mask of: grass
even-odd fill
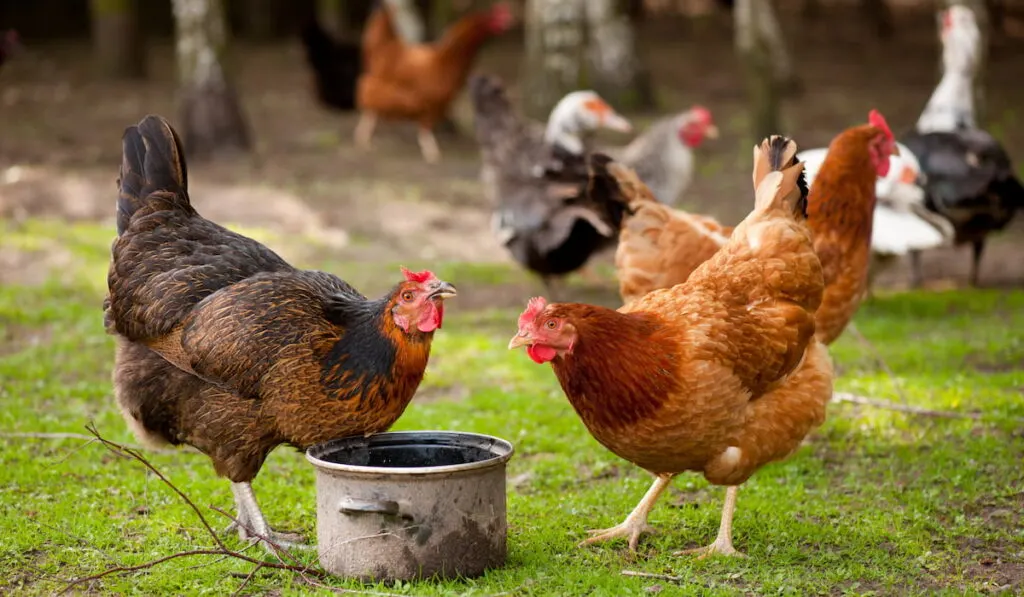
[[[505,349],[518,309],[461,310],[456,299],[436,340],[426,382],[396,429],[457,429],[498,435],[515,442],[517,452],[510,465],[508,564],[477,579],[364,586],[334,578],[329,584],[348,589],[414,595],[640,595],[827,594],[831,595],[982,594],[1005,586],[1024,591],[1024,434],[1020,420],[1024,415],[1024,291],[975,291],[884,295],[863,306],[855,322],[899,376],[909,401],[922,406],[984,413],[982,421],[931,419],[834,403],[827,423],[789,460],[765,467],[741,488],[734,541],[750,558],[701,561],[671,556],[673,550],[709,543],[715,534],[724,491],[691,474],[680,476],[653,512],[651,523],[662,531],[643,542],[635,558],[619,543],[581,549],[574,546],[588,528],[612,526],[626,515],[647,488],[649,476],[603,449],[576,418],[549,370]],[[0,248],[39,252],[56,243],[71,251],[71,259],[44,284],[0,287],[0,432],[0,514],[0,593],[44,595],[59,591],[69,579],[212,544],[198,520],[178,498],[137,463],[80,440],[10,437],[10,433],[82,432],[89,421],[113,441],[134,442],[112,402],[110,379],[112,340],[103,333],[100,310],[109,232],[91,223],[57,227],[31,221],[0,236]],[[115,594],[231,594],[253,566],[239,561],[195,558],[173,561],[132,575],[107,577],[87,590]],[[313,470],[293,449],[273,452],[254,486],[272,523],[316,536]],[[205,456],[181,451],[150,454],[151,461],[201,506],[232,507],[227,481],[217,478]],[[895,400],[893,386],[864,348],[847,334],[831,350],[840,373],[837,389]],[[260,571],[244,589],[249,594],[295,595],[330,592],[311,588],[288,572]],[[522,279],[519,274],[498,266],[446,264],[447,279],[485,285]],[[317,266],[381,286],[381,268],[326,262]],[[682,577],[681,582],[621,576],[622,569]]]

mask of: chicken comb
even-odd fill
[[[526,308],[520,316],[518,320],[518,324],[520,328],[534,321],[537,317],[546,307],[548,303],[543,297],[534,297],[530,299]]]
[[[419,272],[413,272],[402,266],[401,270],[406,280],[419,283],[423,283],[436,278],[432,271],[426,270]]]
[[[878,110],[874,109],[869,112],[869,124],[882,131],[889,140],[894,140],[894,136],[883,115]]]

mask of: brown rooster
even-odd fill
[[[866,291],[875,196],[875,178],[887,174],[890,155],[899,155],[892,133],[881,114],[874,110],[869,115],[869,123],[849,128],[834,138],[808,197],[808,224],[814,235],[814,245],[822,264],[826,288],[823,302],[817,313],[818,339],[828,345],[840,335],[855,313]],[[656,289],[670,287],[685,281],[696,267],[714,255],[726,242],[731,229],[708,217],[691,214],[658,204],[640,183],[640,188],[628,192],[631,214],[623,222],[616,258],[617,274],[623,301],[627,304]],[[609,178],[608,173],[597,168],[595,176]],[[626,180],[625,185],[635,188],[640,181]]]
[[[116,397],[125,419],[140,440],[151,443],[190,444],[210,457],[218,474],[232,480],[240,535],[289,545],[292,538],[269,528],[249,486],[272,448],[285,443],[302,448],[335,438],[387,430],[405,409],[423,378],[434,331],[442,326],[443,300],[456,294],[454,287],[428,272],[404,272],[405,279],[381,299],[369,300],[341,279],[327,273],[295,269],[267,247],[201,217],[190,204],[181,142],[172,127],[159,116],[149,116],[125,131],[117,208],[117,237],[113,244],[105,312],[106,329],[119,337],[114,376]]]
[[[442,157],[432,130],[445,115],[450,104],[463,85],[480,48],[487,39],[503,32],[511,25],[512,17],[507,4],[497,3],[489,10],[467,15],[452,25],[441,39],[431,44],[407,44],[396,34],[388,8],[383,5],[372,14],[364,30],[362,51],[364,70],[357,83],[356,102],[361,114],[354,135],[357,146],[368,148],[378,118],[416,121],[419,126],[418,140],[424,159],[433,164]]]
[[[806,197],[801,188],[802,164],[795,161],[796,143],[776,135],[754,149],[755,209],[735,230],[726,245],[693,273],[684,284],[651,293],[618,310],[582,304],[547,304],[543,298],[533,298],[519,320],[519,329],[508,348],[527,346],[528,355],[538,363],[550,362],[568,399],[593,436],[612,452],[655,474],[655,482],[633,512],[620,525],[597,533],[582,544],[624,537],[634,550],[656,500],[677,473],[699,471],[712,483],[728,487],[719,533],[712,545],[691,552],[739,555],[732,546],[731,527],[738,486],[765,464],[786,457],[796,449],[807,434],[823,422],[832,391],[833,371],[826,348],[814,338],[814,315],[824,294],[822,272],[805,219]],[[613,163],[608,170],[626,183],[636,175]]]

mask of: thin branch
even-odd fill
[[[243,580],[232,596],[233,597],[241,594],[245,587],[250,583],[253,578],[263,567],[263,565],[257,565]]]
[[[685,581],[685,577],[663,574],[659,574],[628,570],[622,570],[621,573],[624,576],[662,580],[673,582],[681,582]]]
[[[129,456],[138,461],[175,493],[191,508],[216,544],[216,549],[202,549],[180,552],[159,558],[142,564],[131,566],[116,566],[96,574],[76,579],[67,584],[59,594],[64,594],[76,586],[94,581],[113,574],[137,571],[150,568],[164,562],[184,557],[204,555],[226,556],[256,565],[257,569],[266,568],[291,571],[300,574],[304,579],[308,579],[310,575],[321,578],[326,577],[326,572],[305,566],[287,564],[282,562],[271,562],[258,559],[227,547],[194,502],[176,486],[141,454],[131,447],[110,441],[100,435],[94,424],[90,423],[87,428],[97,441],[113,452]],[[294,556],[269,539],[261,536],[260,539],[273,548],[278,555],[287,554],[294,560]]]
[[[888,365],[881,354],[871,342],[862,334],[853,322],[850,322],[847,328],[873,355],[878,365],[889,377],[902,404],[905,406],[909,405],[907,398],[897,377],[893,371]]]
[[[983,416],[979,413],[938,410],[900,404],[879,399],[871,398],[844,392],[834,392],[833,401],[838,402],[869,406],[899,412],[921,416],[940,418],[962,418],[976,420],[980,420]]]

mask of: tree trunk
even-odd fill
[[[391,10],[394,24],[399,35],[408,43],[423,43],[425,39],[425,26],[423,21],[413,0],[385,0]]]
[[[344,0],[316,0],[316,14],[318,23],[330,34],[337,39],[356,39],[359,37],[352,30],[348,17],[348,13],[345,9]]]
[[[567,93],[578,88],[581,82],[583,53],[585,48],[584,23],[584,0],[526,0],[526,58],[522,75],[524,91],[523,102],[526,113],[545,122],[554,105]]]
[[[246,0],[243,11],[245,33],[248,38],[258,40],[267,40],[273,37],[275,33],[275,24],[277,19],[276,10],[276,2],[272,0]]]
[[[774,6],[770,0],[764,0],[764,5],[756,8],[756,24],[759,33],[771,57],[771,67],[775,74],[775,80],[781,86],[781,90],[788,93],[795,93],[801,89],[801,84],[794,67],[792,56],[787,47]]]
[[[186,150],[190,159],[205,160],[224,154],[248,151],[251,147],[250,133],[238,99],[227,76],[223,64],[227,41],[223,0],[172,0],[176,23],[176,50],[179,73],[179,81],[181,120],[179,124]]]
[[[771,63],[770,49],[764,34],[767,29],[763,23],[766,14],[773,10],[768,0],[736,0],[734,10],[735,38],[736,48],[740,60],[743,65],[748,97],[752,141],[757,144],[766,137],[780,132],[780,101],[776,75]]]
[[[587,54],[588,76],[592,88],[618,109],[652,108],[654,101],[648,72],[642,68],[636,50],[634,30],[625,9],[625,3],[615,0],[586,0],[586,13],[588,40]]]
[[[891,37],[894,31],[893,18],[891,10],[885,0],[862,0],[862,9],[865,15],[874,26],[877,34],[879,38],[886,39]]]
[[[980,32],[978,62],[973,81],[974,102],[977,127],[983,128],[984,117],[986,113],[985,92],[985,77],[987,62],[989,41],[991,34],[991,17],[988,11],[988,2],[984,0],[946,0],[946,6],[959,4],[971,9],[974,14]],[[942,56],[940,52],[939,61],[941,70],[942,66]],[[941,21],[938,26],[941,28]]]
[[[90,5],[92,16],[92,33],[97,69],[102,76],[113,78],[143,78],[146,73],[146,55],[138,20],[136,0],[91,0]]]

